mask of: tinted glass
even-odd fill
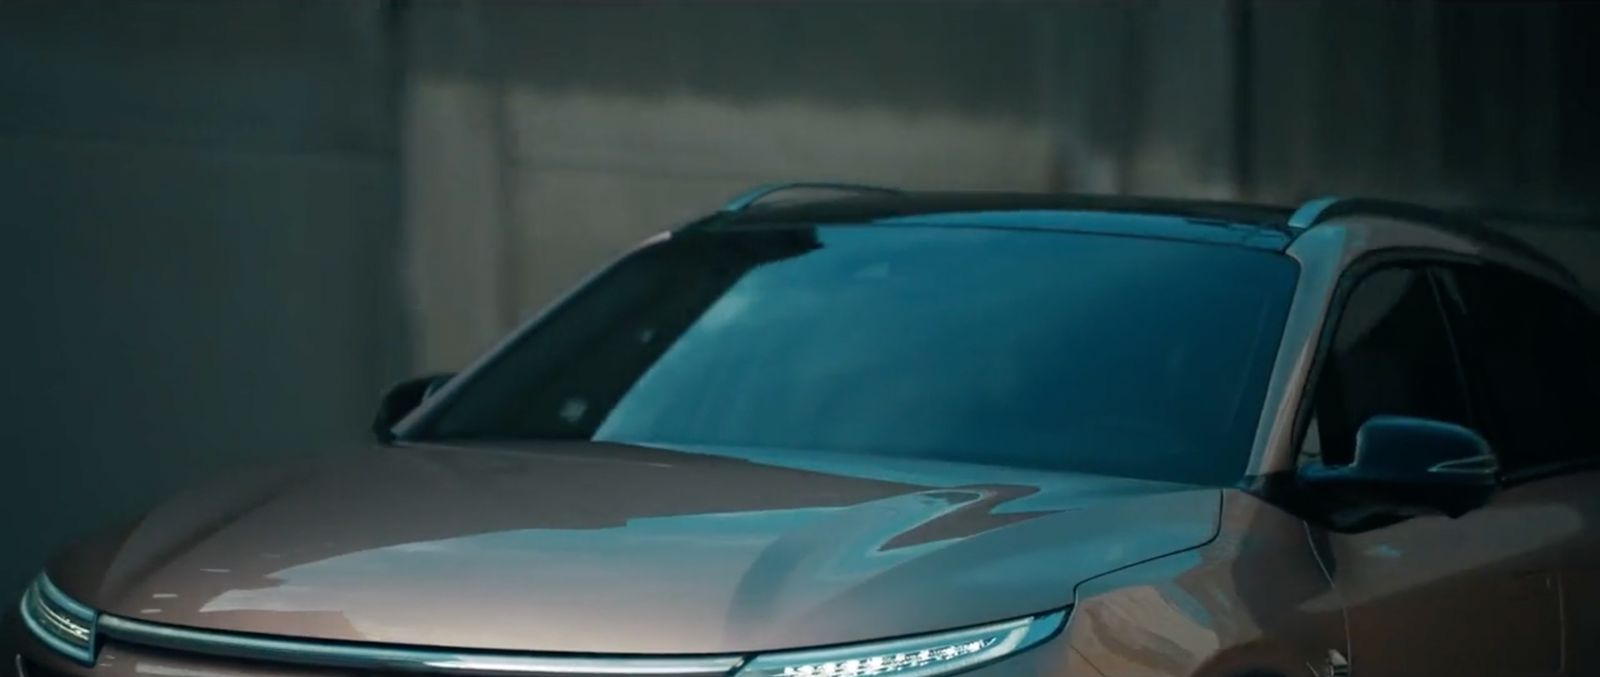
[[[1338,318],[1331,345],[1318,378],[1314,402],[1314,435],[1306,447],[1319,451],[1325,464],[1346,464],[1352,459],[1357,429],[1375,415],[1413,416],[1470,425],[1468,400],[1440,305],[1426,270],[1388,267],[1367,275],[1353,287]]]
[[[1580,302],[1559,289],[1521,274],[1485,267],[1459,267],[1451,271],[1470,348],[1470,366],[1482,385],[1482,398],[1487,408],[1488,427],[1485,431],[1508,472],[1537,468],[1600,455],[1600,436],[1593,427],[1600,399],[1600,320]]]
[[[422,432],[433,437],[598,439],[738,453],[739,448],[884,455],[1215,483],[1237,481],[1249,452],[1296,272],[1293,261],[1275,252],[1175,241],[1049,232],[880,226],[690,233],[640,251],[616,266],[522,336],[512,349],[462,390]]]

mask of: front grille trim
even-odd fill
[[[147,622],[105,614],[98,621],[99,634],[129,644],[188,653],[265,662],[361,670],[474,675],[522,675],[594,677],[720,677],[734,672],[745,661],[741,655],[666,657],[624,656],[584,656],[493,651],[444,649],[312,640],[275,636],[213,631]]]

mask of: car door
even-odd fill
[[[1554,533],[1565,533],[1551,514],[1566,510],[1539,491],[1513,491],[1458,519],[1425,515],[1355,532],[1312,527],[1312,536],[1348,616],[1351,673],[1363,677],[1414,677],[1418,675],[1562,675],[1562,619]],[[1359,275],[1330,319],[1333,330],[1322,347],[1311,394],[1309,422],[1301,453],[1334,465],[1350,462],[1358,427],[1372,416],[1388,414],[1429,418],[1474,427],[1479,424],[1431,267],[1393,264]]]
[[[1485,264],[1452,266],[1442,278],[1447,298],[1458,318],[1471,377],[1477,382],[1486,422],[1485,433],[1501,459],[1506,496],[1538,496],[1556,510],[1539,529],[1548,537],[1559,539],[1560,577],[1566,624],[1568,672],[1574,675],[1600,675],[1600,436],[1595,427],[1600,421],[1600,314],[1569,292],[1531,276]]]

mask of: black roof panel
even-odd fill
[[[1286,224],[1292,208],[1228,202],[1116,196],[1009,193],[905,192],[860,194],[826,199],[770,199],[735,212],[725,212],[701,221],[700,225],[728,227],[798,224],[812,225],[843,224],[930,225],[1099,232],[1136,236],[1181,239],[1282,250],[1293,237]],[[1124,214],[1130,219],[1106,218]]]
[[[866,221],[884,217],[956,212],[1019,210],[1045,211],[1050,210],[1126,212],[1232,222],[1285,230],[1293,208],[1236,202],[1101,195],[979,192],[905,192],[857,195],[827,199],[794,200],[770,199],[730,216],[732,222],[757,222],[768,223],[792,221],[818,222],[841,221]]]

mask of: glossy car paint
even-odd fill
[[[1351,642],[1364,666],[1362,675],[1394,677],[1444,670],[1457,674],[1518,675],[1570,675],[1563,666],[1566,639],[1560,573],[1562,548],[1577,542],[1585,527],[1569,500],[1578,492],[1598,486],[1592,477],[1578,476],[1506,488],[1490,504],[1456,519],[1427,515],[1361,533],[1319,533],[1336,584],[1349,611]],[[1450,651],[1416,651],[1417,646],[1450,647]]]
[[[1572,497],[1593,495],[1600,483],[1591,475],[1509,487],[1489,505],[1456,519],[1433,515],[1348,535],[1306,524],[1313,548],[1345,611],[1350,654],[1346,654],[1361,675],[1555,675],[1588,673],[1571,671],[1566,663],[1587,653],[1574,638],[1566,599],[1583,599],[1562,591],[1563,554],[1594,539],[1594,533],[1573,510]],[[1303,430],[1309,382],[1338,292],[1363,273],[1369,260],[1431,262],[1461,258],[1499,263],[1572,290],[1570,277],[1542,262],[1445,231],[1396,220],[1367,218],[1342,220],[1307,231],[1287,251],[1302,262],[1302,282],[1293,305],[1268,405],[1275,418],[1262,424],[1256,467],[1262,476],[1293,471]],[[1484,617],[1483,609],[1496,609],[1492,619]]]
[[[1246,493],[1229,490],[1224,495],[1219,537],[1202,547],[1109,573],[1079,586],[1077,607],[1066,632],[1069,645],[1103,674],[1121,676],[1234,675],[1283,675],[1326,674],[1330,652],[1348,655],[1341,603],[1309,543],[1304,522]]]
[[[54,570],[58,586],[95,608],[127,618],[185,626],[338,640],[449,647],[616,654],[714,654],[826,645],[936,631],[1018,617],[1070,605],[1075,584],[1110,569],[1197,546],[1217,533],[1219,490],[1137,480],[850,457],[828,466],[801,469],[711,455],[629,446],[574,443],[527,445],[514,451],[421,447],[343,456],[271,478],[219,484],[171,502],[119,537],[122,544],[105,560],[69,553]]]
[[[1231,675],[1273,670],[1286,675],[1322,669],[1331,651],[1347,653],[1340,602],[1308,542],[1307,529],[1299,520],[1247,494],[1232,490],[1210,494],[1222,504],[1218,532],[1201,547],[1146,560],[1085,580],[1076,590],[1077,607],[1062,635],[1020,655],[970,673],[976,677],[1023,674],[1056,675]],[[118,676],[163,674],[294,675],[342,674],[337,671],[308,667],[271,665],[163,652],[112,642],[103,649],[93,673]],[[77,675],[83,669],[48,655],[36,659],[61,672]]]
[[[376,642],[632,655],[748,651],[852,642],[991,621],[1076,604],[1061,636],[970,675],[1143,675],[1328,674],[1347,657],[1358,674],[1501,674],[1501,669],[1545,671],[1549,632],[1566,639],[1567,616],[1550,617],[1548,557],[1572,554],[1574,516],[1543,503],[1534,490],[1475,520],[1541,519],[1526,539],[1487,552],[1463,540],[1428,544],[1406,528],[1356,536],[1324,532],[1243,491],[1015,471],[987,477],[972,467],[885,468],[876,463],[801,469],[659,449],[622,448],[599,457],[565,445],[534,445],[510,452],[419,447],[255,472],[185,494],[127,528],[69,551],[48,569],[58,585],[85,602],[125,617],[222,630]],[[1252,478],[1293,470],[1301,406],[1330,304],[1348,267],[1370,254],[1417,249],[1480,257],[1537,272],[1539,264],[1433,228],[1380,219],[1344,218],[1302,234],[1287,250],[1303,268],[1252,453]],[[1500,643],[1422,654],[1390,641],[1445,612],[1482,626],[1467,607],[1450,607],[1444,594],[1482,591],[1527,597],[1508,642],[1534,635],[1530,648],[1496,664],[1483,656]],[[71,665],[23,635],[18,639],[29,659],[55,673],[79,675],[343,674],[170,653],[109,642],[93,671]],[[704,549],[650,547],[659,534],[705,534]],[[1518,582],[1492,575],[1476,584],[1456,576],[1467,562],[1491,563],[1488,574],[1531,575]],[[1433,605],[1427,617],[1402,612],[1417,602]]]

